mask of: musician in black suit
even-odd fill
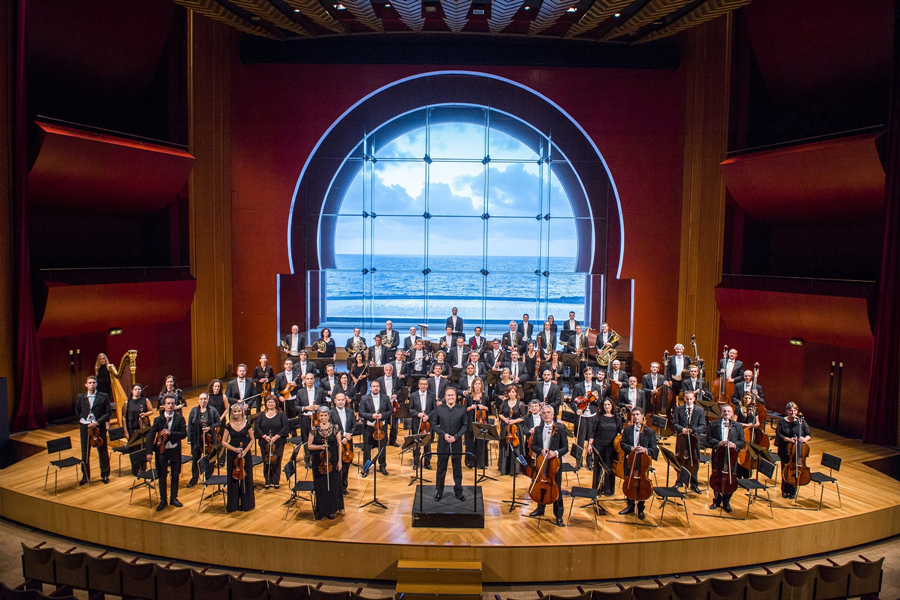
[[[457,337],[453,348],[451,348],[447,356],[447,361],[451,368],[458,367],[464,369],[468,359],[469,350],[461,337]]]
[[[158,477],[160,502],[156,510],[161,511],[169,504],[175,507],[183,506],[178,500],[178,488],[181,469],[181,441],[187,437],[186,424],[182,415],[175,411],[175,395],[164,394],[164,412],[156,417],[147,434],[145,444],[146,458],[149,463],[155,451],[156,457],[156,468]],[[167,440],[162,451],[157,446],[157,437],[168,435]],[[171,488],[167,497],[167,474],[171,469]],[[166,497],[170,498],[167,504]]]
[[[700,392],[701,387],[705,387],[699,376],[699,366],[694,364],[689,366],[689,373],[688,377],[684,378],[681,383],[681,389],[685,392],[692,392],[696,394]]]
[[[556,426],[554,422],[556,411],[548,405],[543,407],[540,412],[542,423],[535,427],[531,445],[532,452],[535,456],[542,455],[562,460],[568,450],[567,435],[565,426]],[[563,527],[563,497],[561,492],[562,476],[562,471],[560,467],[556,473],[556,486],[560,487],[560,494],[553,504],[553,508],[557,526]],[[537,508],[529,514],[530,518],[544,516],[545,504],[539,502]]]
[[[300,372],[294,370],[294,365],[292,359],[286,359],[284,363],[284,371],[276,375],[272,392],[278,396],[286,415],[290,420],[298,415],[296,404],[296,388],[286,399],[281,396],[282,391],[292,382],[303,378]],[[296,435],[296,429],[293,433]]]
[[[458,396],[470,390],[475,379],[481,379],[484,384],[483,378],[478,376],[476,373],[476,363],[468,363],[466,366],[466,371],[459,379],[456,386],[459,392]]]
[[[642,413],[646,415],[647,405],[647,394],[644,390],[637,388],[637,378],[633,376],[628,379],[628,387],[620,390],[617,403],[620,408],[627,408],[629,413],[636,407],[640,408]]]
[[[416,391],[412,392],[409,399],[409,411],[412,416],[411,425],[413,434],[417,434],[421,433],[422,424],[429,421],[436,405],[435,397],[433,393],[429,388],[429,381],[425,378],[420,378],[418,384]],[[414,466],[418,469],[420,457],[420,450],[417,446],[413,451]],[[426,453],[432,452],[432,445],[433,435],[425,446]],[[431,460],[429,454],[425,460],[424,465],[424,469],[431,469]]]
[[[684,371],[689,369],[692,362],[691,358],[684,355],[684,346],[679,343],[674,346],[675,354],[668,357],[668,374],[667,378],[668,384],[672,387],[676,394],[680,392],[682,388],[681,382],[684,377]]]
[[[491,348],[485,353],[484,360],[486,366],[488,370],[493,370],[495,366],[498,372],[505,353],[501,347],[501,340],[494,339],[491,344]]]
[[[729,382],[734,382],[740,379],[744,370],[744,365],[742,361],[737,360],[738,352],[735,348],[729,350],[726,358],[720,359],[718,366],[717,372],[720,377],[724,375]]]
[[[706,422],[705,411],[701,408],[695,406],[695,396],[693,392],[684,392],[684,405],[676,407],[674,411],[673,423],[673,427],[678,435],[687,435],[692,433],[698,437],[706,432]],[[692,473],[690,484],[691,490],[696,493],[701,493],[698,484],[697,475]],[[694,456],[694,460],[699,464],[699,445],[694,445],[691,449]]]
[[[438,501],[442,498],[446,475],[448,459],[452,462],[454,486],[454,493],[457,499],[461,501],[465,500],[462,487],[462,471],[461,458],[463,437],[467,430],[469,425],[466,411],[462,404],[457,403],[457,391],[453,388],[448,388],[442,404],[436,406],[432,414],[432,425],[433,431],[438,441],[438,461],[435,482],[436,495],[434,500]],[[451,456],[445,453],[453,453]]]
[[[348,442],[352,445],[353,434],[356,424],[356,416],[353,410],[348,404],[346,394],[339,392],[333,396],[334,407],[330,409],[330,422],[335,424],[339,428],[340,434],[339,438],[341,443]],[[349,495],[348,488],[349,467],[351,463],[344,461],[342,456],[343,467],[341,470],[343,495]]]
[[[385,450],[387,439],[387,432],[383,430],[384,436],[380,441],[374,439],[376,421],[382,421],[384,428],[387,417],[392,411],[390,399],[381,393],[380,383],[376,380],[370,384],[370,393],[363,396],[359,408],[360,416],[366,423],[364,432],[363,457],[366,464],[370,462],[372,448],[377,446],[379,452],[378,456],[379,470],[383,475],[387,476],[386,463],[386,454]],[[364,472],[362,476],[366,477],[368,472]]]
[[[467,360],[466,371],[468,374],[468,366],[471,364],[474,368],[474,374],[481,379],[485,379],[488,371],[488,367],[481,358],[481,356],[476,350],[469,353]]]
[[[536,346],[540,354],[542,360],[548,360],[552,353],[556,348],[556,334],[552,331],[550,322],[548,320],[544,325],[543,329],[536,339]],[[547,351],[548,347],[550,350],[549,354]]]
[[[468,345],[470,350],[483,354],[486,348],[486,339],[482,335],[482,327],[475,327],[474,331],[474,335],[469,339],[469,343]]]
[[[580,341],[583,353],[587,353],[587,342],[586,338],[583,338],[581,325],[576,325],[575,329],[569,336],[564,351],[565,354],[577,354],[579,349],[579,341]]]
[[[509,360],[501,363],[501,367],[510,369],[510,377],[514,384],[521,385],[530,380],[529,376],[530,372],[526,367],[525,363],[520,359],[518,350],[513,350],[510,354]]]
[[[405,355],[403,351],[398,349],[393,352],[390,363],[393,367],[393,373],[398,379],[400,385],[405,385],[409,383],[407,380],[407,364],[404,359]]]
[[[303,439],[308,439],[312,424],[312,415],[317,411],[319,406],[327,406],[327,400],[324,391],[319,387],[315,386],[315,379],[312,373],[307,373],[303,380],[303,386],[296,389],[296,410],[301,416],[300,426]],[[304,446],[304,453],[305,459],[308,463],[310,459],[310,454],[307,446]]]
[[[453,307],[451,316],[447,318],[446,322],[446,326],[451,328],[453,333],[457,333],[462,334],[464,330],[464,326],[462,318],[457,315],[458,311],[457,307]]]
[[[613,360],[607,374],[607,380],[610,382],[616,381],[625,387],[629,379],[628,373],[621,369],[621,364],[619,360]]]
[[[576,412],[578,419],[576,423],[577,441],[578,445],[584,447],[585,440],[590,438],[595,427],[596,416],[601,405],[603,398],[608,397],[609,391],[608,386],[604,388],[599,388],[593,379],[594,370],[590,367],[586,367],[583,373],[584,380],[574,386],[570,405]],[[582,411],[574,401],[578,398],[583,397],[597,393],[597,398],[590,401]],[[586,457],[587,466],[588,470],[593,470],[593,453],[588,453]],[[576,459],[576,466],[581,467],[582,459]]]
[[[543,404],[547,404],[553,407],[554,411],[558,411],[562,401],[562,392],[558,385],[552,381],[553,374],[549,368],[542,371],[542,381],[538,382],[535,387],[533,393],[533,397]]]
[[[101,473],[101,478],[104,484],[109,483],[110,468],[107,435],[107,427],[111,414],[111,408],[109,396],[105,393],[97,391],[97,377],[93,375],[87,377],[85,385],[86,392],[78,395],[75,408],[75,415],[79,417],[82,467],[82,477],[80,485],[88,483],[90,476],[90,431],[95,428],[99,433],[101,444],[97,447]]]
[[[428,378],[429,384],[429,388],[433,393],[437,401],[439,402],[443,400],[447,390],[451,388],[448,379],[443,376],[443,369],[441,365],[435,365],[433,375]]]
[[[395,352],[383,344],[381,334],[375,336],[374,341],[374,345],[368,349],[368,354],[367,361],[370,366],[382,366],[389,362],[395,356]]]
[[[255,367],[252,379],[254,386],[254,394],[258,394],[262,392],[263,384],[267,383],[271,386],[275,378],[275,374],[273,369],[268,363],[267,355],[263,353],[259,355],[260,366]]]
[[[419,338],[412,349],[411,349],[407,358],[407,374],[408,384],[411,388],[416,380],[419,378],[427,375],[430,365],[430,360],[428,354],[424,348],[424,340]]]
[[[286,352],[286,357],[295,360],[299,357],[300,352],[304,351],[306,346],[306,341],[304,336],[300,335],[299,328],[296,324],[291,327],[291,333],[283,337],[281,341],[281,348]]]
[[[753,371],[749,370],[745,370],[743,374],[743,380],[735,383],[734,390],[732,397],[732,402],[735,406],[739,406],[741,398],[745,392],[751,392],[755,393],[756,399],[760,404],[765,405],[763,390],[760,384],[753,385]]]
[[[387,397],[388,401],[399,400],[401,385],[398,378],[393,372],[393,365],[389,363],[384,366],[384,375],[376,380],[380,386],[381,393]],[[389,416],[386,420],[390,430],[389,444],[393,446],[398,446],[397,442],[397,438],[399,427],[399,419],[393,412],[392,408]]]
[[[580,325],[579,321],[575,320],[575,313],[571,310],[569,314],[569,319],[563,323],[563,328],[560,334],[560,340],[563,344],[567,343],[572,334],[574,333],[576,326]]]
[[[528,406],[528,413],[526,415],[522,424],[523,435],[526,439],[532,430],[542,423],[542,420],[540,415],[541,407],[541,402],[537,399],[532,399]]]
[[[361,336],[361,329],[357,327],[353,329],[354,336],[349,337],[345,345],[345,349],[348,354],[352,356],[358,351],[364,351],[367,347],[367,342],[365,337]]]
[[[254,394],[255,387],[251,379],[247,378],[247,366],[241,363],[236,370],[237,378],[229,382],[226,386],[225,395],[228,399],[229,405],[233,405],[237,403],[242,403],[250,399]]]
[[[601,324],[601,331],[597,338],[597,348],[600,352],[604,347],[608,345],[613,348],[619,347],[619,340],[613,341],[614,333],[606,322]]]
[[[517,331],[522,339],[526,342],[533,339],[532,338],[534,331],[534,325],[529,320],[529,316],[527,313],[523,315],[523,321],[517,325]]]
[[[298,375],[302,378],[308,373],[312,373],[314,377],[318,377],[317,369],[315,363],[309,360],[308,356],[308,352],[304,350],[300,352],[298,359],[293,361],[293,369],[296,375]]]
[[[644,417],[644,411],[637,405],[631,412],[633,425],[628,425],[623,429],[620,444],[625,454],[624,473],[626,481],[630,473],[628,458],[632,451],[649,454],[653,460],[657,460],[659,452],[655,432],[648,427],[643,425]],[[618,514],[625,515],[634,513],[637,505],[638,518],[642,520],[645,518],[644,512],[645,502],[628,499],[626,508]]]
[[[403,347],[404,351],[408,352],[414,347],[417,340],[421,340],[422,338],[416,334],[417,330],[414,326],[409,328],[410,335],[405,337],[403,341]]]
[[[330,403],[333,399],[333,396],[335,389],[339,384],[338,378],[335,374],[334,364],[328,363],[325,368],[325,373],[320,380],[319,385]]]
[[[395,350],[398,346],[400,341],[400,333],[393,329],[392,321],[387,320],[385,329],[380,331],[380,334],[382,338],[382,342],[387,348]]]
[[[719,462],[726,455],[724,450],[720,456],[719,450],[727,447],[734,448],[739,452],[745,445],[743,428],[732,420],[733,412],[733,407],[727,403],[720,406],[722,418],[711,422],[707,429],[707,446],[713,449],[712,464],[712,470],[726,470],[730,467],[733,477],[737,478],[734,464],[726,466]],[[733,512],[729,502],[733,494],[724,494],[716,492],[714,500],[710,507],[711,511],[717,509],[721,506],[728,513]]]
[[[507,358],[512,349],[517,349],[520,354],[524,352],[527,342],[518,331],[516,321],[510,321],[509,326],[509,331],[505,332],[502,337],[501,344]]]
[[[216,409],[208,405],[209,397],[207,392],[201,392],[198,399],[198,406],[191,409],[187,422],[187,440],[191,449],[191,462],[192,474],[187,487],[190,488],[197,484],[200,475],[198,462],[204,453],[203,436],[208,433],[210,437],[209,444],[205,445],[206,454],[210,453],[217,440],[217,424],[221,417]],[[211,476],[214,466],[212,459],[204,477]]]
[[[659,373],[660,365],[658,362],[652,362],[650,366],[650,373],[643,376],[641,384],[642,389],[649,393],[656,390],[660,386],[665,385],[666,381],[662,374]]]

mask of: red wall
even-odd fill
[[[259,352],[275,350],[276,322],[276,274],[288,274],[287,227],[292,197],[301,169],[321,136],[344,111],[369,93],[400,78],[436,70],[421,66],[321,65],[245,65],[235,62],[232,73],[233,263],[233,300],[234,362],[250,362]],[[478,69],[522,83],[549,98],[575,119],[593,140],[606,160],[622,202],[625,238],[625,255],[621,278],[635,279],[634,344],[636,364],[648,365],[675,344],[679,259],[683,138],[683,75],[681,71],[505,67]],[[629,306],[610,306],[607,312],[613,328],[628,331]],[[296,274],[317,267],[317,256],[293,256]],[[619,250],[611,247],[608,279],[616,277]],[[312,236],[318,224],[310,223]]]

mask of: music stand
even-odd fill
[[[318,373],[325,373],[326,366],[330,364],[334,365],[334,358],[317,358],[315,359],[316,369]]]
[[[670,450],[666,448],[659,448],[663,455],[667,463],[668,467],[674,468],[676,472],[680,474],[682,467],[676,455]],[[667,467],[666,478],[666,487],[669,487],[669,475],[670,471]]]
[[[655,414],[651,416],[651,426],[658,429],[660,432],[665,431],[668,423],[668,418]],[[670,436],[662,437],[661,433],[657,435],[658,439],[658,445],[666,443],[663,440]]]
[[[491,388],[496,385],[500,378],[500,371],[488,370],[486,377],[486,382],[488,387]]]
[[[485,443],[485,454],[487,451],[487,444],[491,441],[495,441],[499,442],[499,434],[495,425],[473,422],[472,427],[475,440],[483,440]],[[476,485],[487,479],[498,481],[497,479],[486,475],[486,459],[482,467],[482,474],[476,478]]]
[[[513,480],[512,495],[510,500],[505,500],[500,503],[509,503],[509,512],[513,512],[514,509],[519,506],[528,506],[527,502],[520,501],[517,499],[516,486],[516,479],[520,464],[524,467],[528,468],[528,463],[524,456],[515,453],[511,443],[507,442],[509,449],[510,455],[514,457],[512,478]]]
[[[463,372],[464,372],[464,368],[460,367],[452,367],[449,376],[449,380],[455,383],[458,383]]]
[[[581,370],[580,371],[581,362],[577,354],[562,354],[560,357],[560,363],[564,366],[570,368],[570,373],[574,373],[576,379],[580,376]]]
[[[380,458],[382,453],[384,453],[386,449],[386,445],[380,448],[374,459],[370,462],[368,466],[370,469],[374,469],[373,488],[373,498],[368,502],[359,506],[359,509],[364,508],[370,505],[374,505],[384,509],[388,507],[379,501],[377,495],[377,481],[379,469],[376,466]]]
[[[400,453],[401,457],[406,451],[411,450],[421,449],[431,437],[431,433],[423,433],[419,434],[412,434],[405,437]],[[423,465],[424,461],[420,453],[419,465],[416,468],[417,474],[413,475],[408,486],[412,485],[418,481],[420,485],[425,481],[431,482],[431,480],[425,480],[423,476]]]
[[[384,376],[384,366],[369,366],[367,373],[367,378],[370,383]]]
[[[695,398],[695,403],[705,409],[705,416],[709,424],[712,420],[721,419],[721,409],[719,404],[714,401],[709,401],[698,398]]]
[[[603,483],[610,477],[615,477],[611,467],[604,462],[596,448],[593,448],[595,463],[600,465],[603,472],[601,479],[598,483],[602,487]],[[605,501],[600,500],[600,495],[598,489],[598,496],[594,503],[595,511],[598,511],[598,514],[609,514],[607,510],[601,504]],[[587,508],[591,503],[579,507],[582,508]],[[619,501],[614,498],[608,501]]]

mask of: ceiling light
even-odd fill
[[[619,18],[621,15],[621,13],[615,13],[614,16],[615,18]]]
[[[301,12],[300,9],[294,9],[295,14],[296,13],[300,13]]]
[[[337,10],[345,10],[346,8],[343,4],[339,3],[338,3],[334,5]]]
[[[793,345],[798,346],[802,346],[803,344],[803,340],[799,338],[793,338],[791,339],[790,340],[790,344]]]
[[[529,6],[525,6],[524,9],[525,10],[527,11],[531,9],[531,7]]]
[[[571,7],[567,9],[567,12],[572,13],[577,11],[577,8],[575,7]]]

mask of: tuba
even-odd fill
[[[608,341],[599,353],[597,358],[598,362],[601,366],[608,366],[617,356],[617,352],[612,344],[617,342],[622,338],[613,330]]]

